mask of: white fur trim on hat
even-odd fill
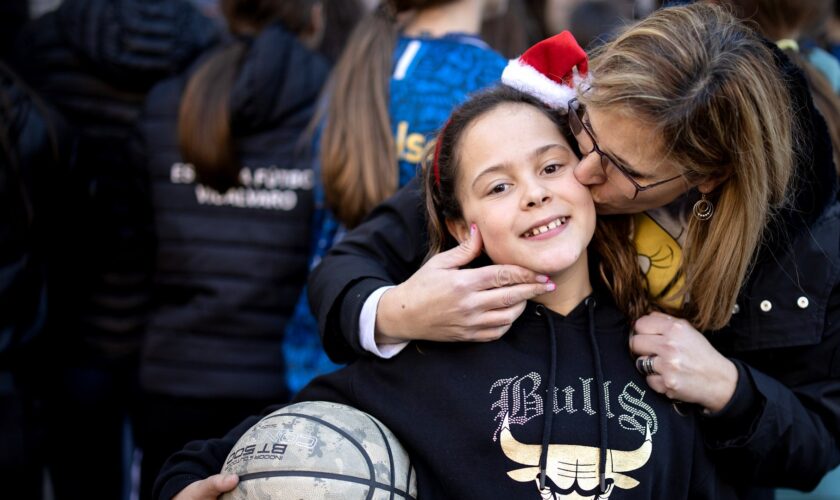
[[[553,109],[562,110],[567,110],[568,102],[576,96],[575,88],[555,81],[549,78],[532,66],[524,63],[519,59],[512,59],[504,69],[501,79],[503,83],[537,98]],[[588,78],[581,78],[575,69],[573,80],[576,86],[588,80]]]

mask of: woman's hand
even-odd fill
[[[635,333],[630,339],[630,348],[635,355],[641,357],[652,357],[647,366],[655,372],[646,376],[647,383],[654,390],[672,399],[699,404],[711,412],[721,411],[734,394],[738,379],[738,372],[736,366],[713,347],[704,336],[683,319],[679,319],[657,312],[639,318],[635,324]],[[640,362],[636,365],[644,368],[645,362]]]
[[[527,300],[553,290],[556,286],[547,278],[522,267],[511,265],[493,265],[475,269],[458,269],[480,256],[482,245],[481,234],[473,225],[469,239],[452,249],[434,256],[407,281],[385,292],[378,303],[375,340],[380,344],[395,343],[419,339],[439,341],[489,341],[499,339],[524,310]]]
[[[234,474],[218,474],[192,483],[179,492],[172,500],[215,500],[222,494],[230,491],[234,489],[238,483],[238,477]]]

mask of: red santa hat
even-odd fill
[[[517,59],[509,61],[501,77],[502,83],[534,96],[552,108],[562,110],[567,108],[567,104],[576,94],[575,87],[588,80],[588,61],[586,53],[579,45],[570,32],[566,31],[535,44]]]

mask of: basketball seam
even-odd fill
[[[385,490],[390,492],[392,496],[396,494],[403,498],[410,499],[414,499],[408,492],[397,489],[396,487],[375,481],[367,481],[361,478],[347,475],[318,471],[265,471],[260,472],[245,474],[239,476],[239,483],[251,480],[278,477],[309,477],[323,479],[331,479],[345,481],[365,485],[370,487],[369,496],[377,489]]]
[[[411,490],[411,477],[415,474],[413,469],[413,465],[409,456],[408,473],[407,471],[406,484],[406,490],[409,491]]]
[[[361,444],[355,438],[345,431],[337,426],[320,418],[309,415],[297,413],[283,413],[281,414],[274,414],[269,416],[264,419],[265,420],[282,416],[294,416],[312,420],[322,424],[333,430],[343,436],[356,447],[365,460],[369,473],[369,478],[368,482],[372,484],[376,484],[375,473],[372,461],[367,452]],[[368,500],[372,498],[372,490],[368,497]]]
[[[392,488],[395,488],[395,467],[394,460],[389,440],[388,439],[383,430],[377,421],[372,418],[371,416],[367,415],[370,420],[376,427],[379,431],[386,448],[389,460],[390,470],[390,480]],[[392,489],[391,494],[391,500],[393,500],[394,496],[393,489]]]

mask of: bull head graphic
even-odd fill
[[[546,469],[547,485],[551,484],[551,490],[547,487],[541,493],[543,499],[608,499],[614,488],[632,489],[640,483],[631,477],[624,474],[638,469],[647,463],[652,451],[652,439],[648,425],[644,441],[638,449],[630,451],[607,450],[605,471],[607,490],[600,494],[598,480],[600,452],[598,447],[557,444],[549,444]],[[508,476],[519,482],[535,481],[539,474],[540,445],[531,445],[518,442],[511,434],[508,415],[506,415],[503,424],[500,439],[502,449],[506,457],[519,464],[529,466],[508,472]]]

